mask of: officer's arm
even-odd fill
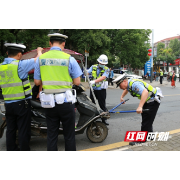
[[[37,55],[34,59],[35,62],[37,58],[42,55],[43,48],[39,47],[37,49]]]
[[[73,80],[73,84],[78,86],[79,84],[80,86],[81,80],[80,82],[80,77],[75,78]]]
[[[101,76],[101,77],[95,80],[95,84],[96,83],[100,82],[106,79],[106,76]]]
[[[126,95],[128,92],[128,91],[129,90],[125,89],[122,94],[120,100],[122,102],[125,100],[123,99]],[[124,102],[123,104],[125,104]]]
[[[34,82],[36,86],[40,86],[39,85],[41,86],[42,84],[42,80],[40,80],[34,79]]]

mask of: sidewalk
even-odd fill
[[[180,132],[179,132],[169,135],[169,139],[166,141],[152,141],[132,146],[130,145],[121,147],[121,148],[113,150],[111,151],[180,151]]]

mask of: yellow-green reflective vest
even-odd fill
[[[32,91],[30,83],[28,78],[21,80],[18,75],[18,68],[19,62],[18,60],[16,61],[12,61],[10,64],[0,65],[0,85],[2,89],[2,93],[5,101],[8,100],[18,100],[26,98],[32,95]]]
[[[161,76],[163,76],[163,72],[161,70],[160,75]]]
[[[44,93],[48,94],[65,92],[65,91],[69,89],[70,91],[72,88],[72,79],[69,73],[68,66],[69,68],[69,65],[70,55],[61,51],[54,50],[50,50],[39,57],[40,72],[43,86],[43,89]]]
[[[145,82],[141,80],[137,79],[132,79],[129,83],[129,90],[132,96],[134,97],[138,97],[138,99],[141,99],[141,96],[138,94],[132,91],[132,84],[137,81],[142,82],[145,88],[147,89],[148,93],[148,97],[146,101],[147,101],[151,98],[154,97],[157,91],[155,87],[154,89],[152,86]]]
[[[96,65],[93,65],[92,76],[94,81],[95,80],[99,78],[103,75],[105,71],[109,69],[109,68],[105,66],[101,71],[99,74],[98,78],[97,75],[97,70],[98,64],[94,64]],[[100,82],[93,85],[94,88],[96,85],[96,87],[100,87],[102,82]],[[103,80],[106,81],[106,80],[107,79]]]

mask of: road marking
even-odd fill
[[[126,142],[122,141],[122,142],[115,143],[103,146],[101,146],[93,148],[81,150],[82,151],[104,151],[108,150],[115,149],[125,146],[126,146],[130,143]]]
[[[123,148],[122,148],[114,150],[112,151],[123,151],[129,149],[129,147],[125,147]]]
[[[79,151],[105,151],[114,149],[118,149],[117,152],[118,151],[122,151],[130,148],[128,147],[123,147],[123,146],[125,146],[129,145],[129,142],[125,142],[123,141],[121,142],[115,143],[107,145],[97,147],[93,148],[92,148],[81,150]],[[180,132],[180,129],[178,129],[169,131],[168,130],[169,134],[175,134]],[[123,148],[119,150],[121,147]]]
[[[163,95],[166,96],[175,96],[180,95],[180,94],[175,94],[171,95]]]

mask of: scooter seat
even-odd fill
[[[31,106],[36,109],[42,109],[41,104],[39,101],[31,100]]]

